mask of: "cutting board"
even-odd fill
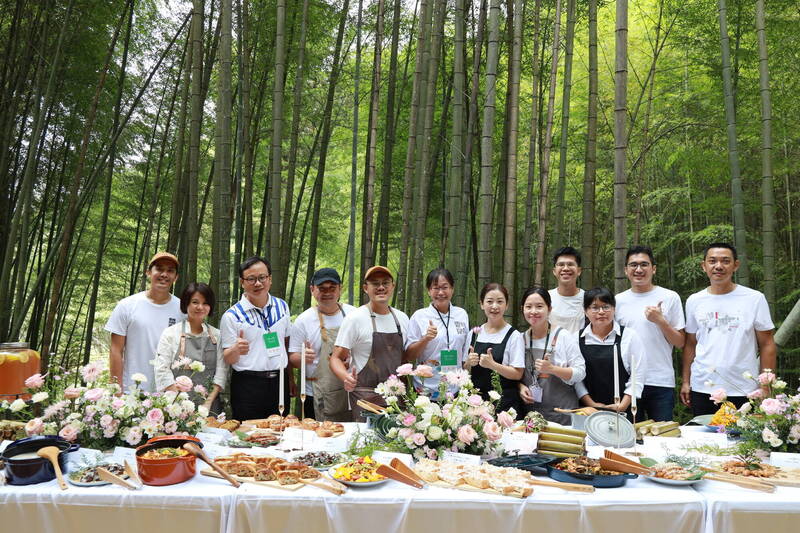
[[[533,493],[533,487],[523,487],[512,493],[504,493],[492,488],[488,488],[484,489],[470,485],[466,483],[462,483],[457,485],[453,485],[441,480],[439,480],[428,484],[435,486],[472,492],[486,493],[521,498],[525,498]]]
[[[288,485],[283,485],[276,481],[257,481],[252,477],[247,477],[235,475],[231,476],[238,481],[245,483],[250,483],[288,491],[295,491],[305,486],[303,483],[299,483]],[[222,476],[215,471],[210,469],[201,470],[201,474],[210,477],[222,479]]]
[[[794,487],[800,487],[800,470],[796,469],[781,469],[775,476],[769,477],[759,477],[745,476],[733,474],[727,472],[718,467],[716,467],[715,471],[726,475],[745,480],[751,481],[755,480],[767,482],[777,486]]]

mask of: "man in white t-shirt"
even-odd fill
[[[369,302],[353,311],[344,318],[336,340],[333,356],[329,359],[331,370],[342,380],[345,389],[349,392],[355,421],[363,421],[361,410],[356,404],[357,400],[362,399],[381,405],[385,405],[384,399],[374,392],[374,388],[395,372],[396,368],[409,359],[404,347],[409,320],[406,314],[389,306],[395,286],[393,277],[388,268],[381,266],[374,266],[367,270],[362,287],[369,298]],[[349,362],[349,368],[345,365]]]
[[[740,266],[735,247],[726,243],[713,243],[706,248],[701,266],[710,280],[709,287],[690,296],[686,303],[686,328],[687,336],[683,356],[682,384],[680,394],[682,403],[691,407],[695,416],[714,413],[718,408],[710,399],[709,394],[719,388],[725,389],[731,402],[738,407],[747,401],[746,395],[759,387],[754,380],[744,376],[755,376],[765,369],[776,369],[777,348],[773,338],[774,326],[765,296],[761,292],[733,283],[733,275]]]
[[[133,385],[132,376],[137,373],[143,374],[148,380],[139,386],[146,391],[151,392],[155,390],[154,366],[150,363],[156,356],[158,343],[162,332],[186,317],[180,310],[180,299],[171,294],[171,289],[178,276],[177,271],[179,264],[175,256],[166,252],[159,252],[153,256],[145,273],[151,284],[147,290],[129,296],[118,302],[105,326],[105,330],[111,332],[110,361],[110,371],[111,379],[122,385],[123,389],[128,389]]]
[[[567,246],[556,251],[553,256],[553,268],[552,272],[558,283],[556,288],[549,290],[552,306],[549,318],[550,323],[554,326],[562,327],[571,333],[576,333],[582,329],[585,324],[585,316],[583,304],[584,290],[577,287],[577,282],[581,272],[581,256],[579,251],[573,247]]]
[[[220,323],[220,340],[225,362],[232,366],[230,387],[231,403],[234,418],[239,420],[256,419],[279,413],[281,407],[288,413],[289,405],[289,375],[287,371],[288,359],[286,348],[291,324],[289,307],[285,301],[270,294],[271,282],[271,266],[265,258],[255,256],[247,259],[239,266],[240,283],[244,293],[240,300],[223,314]],[[283,370],[283,396],[281,399],[281,370]]]
[[[625,272],[632,287],[616,296],[616,319],[624,326],[633,328],[641,339],[645,349],[644,356],[647,370],[641,399],[639,404],[641,420],[672,421],[675,401],[675,373],[672,355],[672,347],[683,348],[685,341],[685,321],[680,298],[677,293],[654,284],[652,280],[657,270],[652,249],[646,246],[635,246],[626,251]]]
[[[309,289],[317,305],[306,310],[297,317],[292,325],[289,346],[289,361],[294,368],[301,368],[303,356],[306,364],[306,399],[303,411],[295,414],[322,420],[338,418],[346,411],[347,397],[341,382],[330,370],[329,362],[336,336],[344,318],[357,308],[345,303],[339,303],[341,292],[341,280],[337,270],[330,268],[323,268],[316,271],[312,277]],[[353,418],[350,412],[347,422]]]

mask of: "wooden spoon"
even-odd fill
[[[62,490],[66,490],[68,487],[65,481],[58,461],[58,457],[60,452],[59,448],[55,446],[48,446],[41,448],[37,451],[37,455],[44,458],[49,459],[54,468],[55,473],[58,480],[59,485]]]
[[[242,484],[235,479],[207,456],[201,448],[192,442],[186,442],[182,447],[205,462],[215,470],[219,474],[230,483],[237,488]]]

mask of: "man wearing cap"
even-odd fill
[[[374,266],[367,270],[362,287],[369,298],[369,302],[350,313],[344,318],[336,340],[333,354],[330,360],[330,367],[334,374],[343,382],[345,390],[349,392],[355,421],[364,421],[362,409],[355,404],[360,398],[379,405],[385,405],[383,398],[374,391],[375,387],[396,372],[397,367],[409,360],[404,349],[407,328],[409,320],[406,314],[389,306],[395,286],[393,277],[388,268],[381,266]]]
[[[105,330],[111,332],[110,361],[110,369],[111,379],[122,385],[125,390],[133,385],[132,376],[137,373],[147,376],[147,381],[141,384],[142,389],[151,392],[155,390],[154,368],[150,361],[155,358],[159,339],[164,329],[175,324],[187,317],[180,311],[180,299],[171,294],[171,287],[177,278],[178,260],[174,255],[166,252],[159,252],[153,256],[145,272],[150,282],[149,289],[124,298],[118,302],[105,326]]]
[[[348,408],[348,399],[341,380],[331,372],[329,362],[340,327],[344,318],[357,309],[351,305],[339,302],[341,291],[341,280],[337,270],[330,268],[322,268],[314,273],[308,288],[318,305],[306,310],[297,317],[292,325],[289,346],[290,365],[300,369],[304,356],[306,367],[306,400],[303,415],[319,420],[352,421],[352,414]]]
[[[265,258],[256,256],[246,259],[239,267],[240,283],[244,293],[241,298],[222,315],[220,322],[220,341],[225,361],[231,366],[230,398],[234,418],[240,420],[257,419],[278,413],[282,405],[284,409],[284,414],[288,414],[289,405],[289,385],[288,358],[286,348],[291,324],[289,307],[285,301],[270,294],[271,282],[271,266]],[[281,373],[284,379],[282,399],[280,381]]]

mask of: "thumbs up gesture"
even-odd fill
[[[429,320],[429,324],[426,331],[425,336],[426,340],[430,341],[431,340],[435,339],[438,333],[438,330],[433,321]]]
[[[310,341],[306,340],[304,344],[304,355],[306,364],[314,364],[316,357],[316,353],[313,348]]]
[[[476,353],[474,347],[470,345],[468,357],[465,362],[465,368],[468,370],[475,366],[479,365],[480,358],[479,354]]]
[[[355,388],[357,384],[357,375],[355,365],[353,364],[350,369],[344,381],[344,389],[349,392],[352,392]]]
[[[663,324],[666,320],[663,314],[662,306],[662,302],[660,300],[656,306],[646,306],[644,312],[647,320],[656,324]]]
[[[487,353],[480,355],[479,364],[482,368],[492,369],[495,364],[492,353],[492,348],[488,348]]]
[[[240,329],[238,336],[234,345],[237,355],[241,356],[246,355],[249,351],[249,343],[245,337],[243,330]]]

